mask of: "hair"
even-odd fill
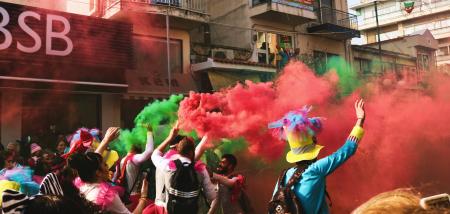
[[[37,195],[34,199],[29,202],[24,211],[25,214],[36,214],[40,213],[53,214],[65,213],[66,214],[84,214],[99,213],[99,209],[94,205],[81,202],[65,196],[45,195]]]
[[[450,209],[435,209],[425,210],[421,208],[419,203],[420,199],[420,194],[410,189],[406,189],[398,189],[391,191],[382,193],[377,195],[373,197],[363,204],[361,205],[352,212],[354,214],[366,214],[389,213],[397,214],[410,213],[423,214],[446,213],[450,213]]]
[[[56,143],[55,148],[56,150],[56,147],[60,144],[58,143],[63,142],[66,147],[70,144],[63,138],[60,139],[58,139]]]
[[[170,141],[169,145],[172,147],[172,146],[176,146],[180,141],[184,139],[184,136],[178,135],[176,136]]]
[[[237,165],[237,159],[234,155],[230,154],[224,154],[222,157],[222,159],[226,159],[233,167],[234,169]]]
[[[185,157],[187,157],[191,159],[192,160],[194,160],[195,152],[195,144],[192,138],[188,137],[183,137],[183,139],[178,143],[177,148],[179,154]]]
[[[296,165],[300,167],[303,166],[307,167],[308,166],[317,161],[317,158],[315,158],[311,160],[304,160],[296,162]]]
[[[140,145],[133,144],[131,147],[130,152],[137,153],[142,153],[142,149]]]
[[[5,150],[7,151],[3,151],[1,155],[3,159],[3,161],[6,161],[6,159],[11,158],[12,158],[13,161],[16,162],[18,161],[18,157],[16,152],[12,151],[11,151]]]
[[[95,182],[96,180],[96,172],[100,169],[102,162],[102,157],[99,153],[89,152],[85,154],[80,153],[76,153],[69,157],[69,158],[68,162],[70,167],[76,170],[77,170],[79,176],[82,181],[87,182]]]

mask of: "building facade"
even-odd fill
[[[329,57],[337,55],[349,60],[351,50],[349,40],[360,35],[357,29],[356,16],[347,13],[347,4],[345,0],[323,0],[319,1],[297,0],[239,0],[229,1],[209,0],[208,9],[210,16],[210,20],[207,26],[193,33],[198,41],[193,41],[195,60],[199,65],[193,65],[193,72],[203,80],[220,78],[225,79],[231,76],[235,79],[243,80],[250,77],[259,81],[270,79],[270,73],[274,74],[282,68],[286,61],[286,55],[290,58],[294,56],[305,55],[310,55],[323,60],[318,64],[324,64]],[[211,82],[213,89],[221,88],[217,85],[225,84]]]
[[[437,65],[442,66],[450,63],[450,0],[438,0],[434,1],[428,0],[398,1],[388,0],[377,2],[379,24],[380,28],[380,40],[382,41],[394,39],[407,36],[425,30],[429,30],[434,37],[438,41],[437,61]],[[356,10],[361,18],[358,24],[364,44],[368,44],[377,43],[377,32],[374,2],[362,0],[360,3],[351,8]],[[412,10],[409,13],[407,8],[413,4]]]
[[[70,133],[80,127],[90,127],[106,128],[120,123],[120,99],[126,93],[128,86],[125,77],[125,72],[131,65],[131,25],[118,22],[57,11],[8,3],[0,3],[0,12],[4,26],[2,33],[5,39],[0,45],[1,138],[3,145],[29,135],[37,137],[49,145],[56,143],[56,135]]]

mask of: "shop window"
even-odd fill
[[[33,136],[37,138],[44,147],[53,149],[56,143],[56,140],[59,134],[67,135],[72,133],[79,128],[83,127],[94,128],[101,128],[101,95],[81,94],[47,93],[24,93],[22,100],[22,130],[23,136]],[[107,108],[117,108],[112,105]]]

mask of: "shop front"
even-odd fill
[[[128,85],[125,78],[126,70],[132,66],[131,62],[132,56],[131,34],[132,28],[130,24],[60,12],[6,3],[0,3],[0,14],[2,22],[0,22],[0,84],[1,140],[3,144],[28,136],[33,136],[44,145],[52,145],[59,134],[68,134],[80,127],[99,128],[103,130],[112,125],[120,126],[120,103],[122,96],[128,91]]]

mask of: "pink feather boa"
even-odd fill
[[[117,194],[123,193],[123,188],[119,186],[114,186],[107,182],[101,182],[97,188],[99,188],[99,191],[95,201],[93,201],[96,205],[100,206],[102,210],[105,210],[112,202]],[[85,185],[86,185],[78,176],[74,181],[74,185],[79,189]]]

